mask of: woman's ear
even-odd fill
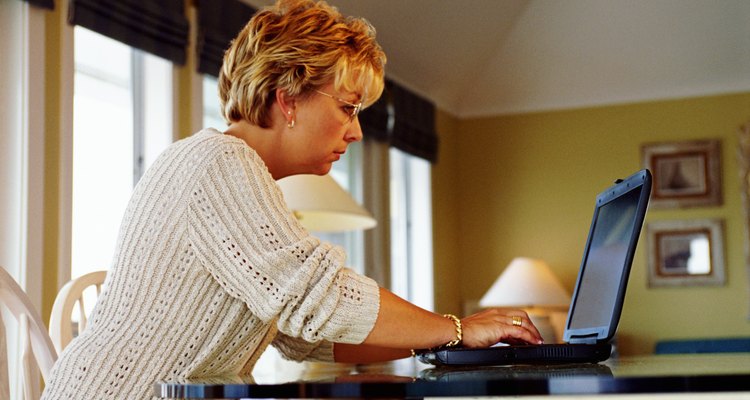
[[[296,101],[296,97],[290,95],[285,91],[277,89],[275,92],[276,101],[278,105],[280,110],[282,111],[287,122],[293,121],[295,116]]]

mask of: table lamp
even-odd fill
[[[329,175],[320,176],[314,175],[293,175],[277,181],[284,195],[287,204],[304,227],[309,231],[322,232],[337,232],[353,230],[363,230],[375,227],[377,223],[370,213],[360,205]]]
[[[546,342],[555,342],[562,338],[565,321],[564,311],[569,306],[570,296],[546,263],[542,260],[524,257],[514,258],[478,303],[482,307],[505,307],[520,308],[525,310],[539,330]]]

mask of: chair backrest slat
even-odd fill
[[[60,353],[74,337],[81,334],[85,330],[88,320],[84,299],[84,293],[88,288],[95,287],[97,299],[101,292],[102,286],[106,277],[106,271],[96,271],[81,276],[70,281],[64,285],[58,293],[53,306],[50,318],[49,334],[56,350]],[[78,323],[73,323],[72,317],[73,311],[76,307],[76,303],[79,314]],[[74,332],[74,327],[77,327],[77,332]]]
[[[20,355],[23,367],[22,375],[25,395],[30,399],[38,398],[36,391],[37,386],[33,382],[33,360],[35,360],[45,382],[57,357],[57,353],[38,312],[34,307],[26,294],[7,271],[0,266],[0,304],[7,308],[19,323],[21,351]],[[6,365],[15,365],[12,360],[8,360],[8,355],[5,338],[6,330],[0,317],[0,322],[2,326],[3,349],[0,353],[4,358]],[[7,379],[7,370],[4,376],[0,376],[0,386],[6,386]],[[5,394],[5,390],[9,390],[9,383],[7,387],[0,389],[0,394]]]

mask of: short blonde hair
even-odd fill
[[[332,82],[336,90],[349,91],[361,91],[364,107],[374,103],[382,94],[384,83],[385,54],[375,39],[375,29],[364,19],[343,16],[333,7],[322,1],[304,0],[280,0],[275,5],[263,9],[256,13],[233,41],[225,54],[218,82],[222,113],[227,123],[243,120],[266,128],[270,126],[270,110],[275,98],[275,90],[282,90],[293,96],[307,96],[315,90]]]

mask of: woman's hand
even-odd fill
[[[542,337],[525,312],[520,310],[507,310],[495,308],[482,311],[462,319],[463,335],[463,346],[471,348],[489,347],[499,342],[511,344],[520,344],[524,343],[539,344],[543,343]],[[518,322],[514,324],[514,316]]]
[[[380,288],[380,304],[378,316],[373,328],[363,343],[375,349],[380,348],[402,349],[393,358],[404,357],[409,349],[427,349],[440,347],[456,338],[456,327],[453,321],[441,315],[420,308],[404,300],[385,289]],[[497,309],[488,309],[462,319],[462,342],[465,347],[488,347],[500,342],[512,344],[529,343],[535,344],[542,343],[542,337],[525,312],[517,310]],[[350,354],[364,356],[363,350],[359,349],[351,353],[342,345],[337,360],[351,359]],[[514,326],[514,316],[518,322]]]

